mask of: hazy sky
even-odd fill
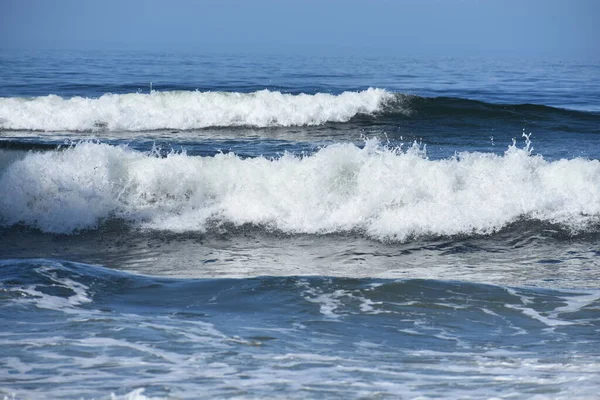
[[[500,53],[556,55],[561,57],[595,55],[600,53],[600,0],[335,0],[88,0],[0,0],[0,48],[112,49],[218,51],[233,52],[240,51],[278,53],[284,52],[321,53],[325,52],[376,53],[403,55],[470,55]]]

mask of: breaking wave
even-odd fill
[[[266,90],[250,93],[180,91],[120,94],[106,94],[98,98],[86,98],[80,97],[64,98],[54,95],[31,98],[0,98],[0,129],[9,130],[77,131],[130,131],[176,129],[197,129],[211,127],[249,126],[256,127],[277,127],[319,125],[329,122],[346,122],[358,114],[371,114],[380,110],[385,102],[393,99],[394,95],[382,89],[371,88],[360,92],[346,92],[336,95],[323,93],[295,95]]]
[[[581,159],[550,161],[512,144],[503,155],[464,152],[448,159],[429,160],[417,144],[405,150],[386,147],[370,139],[363,148],[350,144],[335,144],[303,157],[287,154],[274,160],[262,157],[243,159],[233,154],[218,154],[213,157],[196,157],[174,152],[165,157],[152,153],[142,153],[123,146],[84,142],[64,150],[29,154],[8,166],[0,177],[0,224],[7,226],[22,224],[48,232],[71,233],[85,229],[94,229],[109,219],[121,220],[136,227],[178,232],[204,231],[215,224],[251,225],[287,233],[325,234],[358,231],[378,240],[402,240],[423,235],[485,234],[494,232],[519,219],[526,218],[564,225],[573,230],[585,229],[598,222],[600,215],[600,161]]]
[[[493,118],[522,123],[523,119],[550,121],[560,126],[585,123],[583,128],[598,133],[597,127],[600,120],[600,113],[570,110],[532,104],[495,104],[472,100],[448,97],[427,97],[391,92],[384,89],[370,88],[362,91],[337,94],[320,93],[312,94],[290,94],[266,90],[251,93],[225,92],[176,91],[120,94],[105,94],[98,98],[71,97],[65,98],[54,95],[31,98],[0,98],[0,130],[53,131],[85,132],[118,131],[190,130],[217,127],[252,127],[259,128],[322,125],[328,123],[362,122],[371,123],[375,121],[391,122],[408,118],[441,119],[448,118],[452,120],[459,118],[468,121]]]

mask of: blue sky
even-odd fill
[[[596,56],[600,53],[600,0],[290,0],[96,0],[0,0],[0,48],[55,49],[97,49],[174,50],[283,53],[288,52],[319,53],[377,53],[401,55],[469,55],[507,53],[519,55]]]

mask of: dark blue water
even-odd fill
[[[0,394],[9,398],[489,398],[594,398],[600,389],[600,63],[588,60],[516,59],[504,58],[294,57],[221,54],[0,51],[0,322]]]

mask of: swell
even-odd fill
[[[23,225],[46,232],[70,234],[83,230],[96,229],[109,220],[117,220],[136,228],[174,232],[205,232],[227,226],[240,227],[248,226],[290,234],[340,234],[356,232],[377,240],[405,241],[416,237],[488,234],[496,232],[519,220],[530,220],[559,225],[572,232],[583,232],[597,229],[600,218],[600,161],[577,159],[550,161],[512,145],[503,155],[465,152],[449,159],[430,160],[418,145],[406,149],[388,148],[371,139],[362,148],[352,144],[334,144],[307,156],[284,155],[278,158],[242,158],[231,153],[202,157],[173,152],[164,157],[156,153],[142,153],[123,146],[84,142],[61,151],[30,153],[8,165],[0,177],[0,226]]]
[[[382,280],[320,277],[260,277],[248,279],[165,279],[117,272],[94,266],[47,259],[0,260],[0,314],[5,322],[1,345],[6,361],[3,373],[7,396],[14,392],[32,399],[51,390],[54,397],[104,397],[118,386],[129,392],[132,381],[163,397],[197,397],[198,389],[220,398],[241,394],[269,398],[274,388],[285,393],[308,392],[326,396],[353,397],[355,388],[344,390],[345,383],[368,379],[378,385],[361,387],[361,393],[382,393],[382,385],[395,398],[421,396],[424,390],[439,398],[448,394],[447,380],[455,381],[450,390],[459,397],[480,393],[489,397],[489,377],[516,386],[525,383],[527,391],[558,394],[567,399],[575,393],[592,399],[597,391],[597,342],[599,293],[597,289],[567,291],[527,287],[500,286],[431,279]],[[139,398],[142,387],[122,398]],[[323,378],[341,385],[322,387]],[[495,393],[507,390],[504,383]]]
[[[600,113],[570,110],[535,104],[493,104],[480,101],[446,97],[425,97],[390,92],[383,89],[369,89],[357,92],[302,94],[292,94],[266,90],[249,93],[226,92],[173,91],[163,92],[116,94],[107,93],[98,98],[71,97],[65,98],[53,95],[30,98],[0,98],[0,130],[9,131],[19,130],[91,132],[104,131],[125,131],[188,130],[223,127],[250,127],[259,128],[324,125],[330,123],[383,123],[396,122],[408,119],[446,119],[469,124],[469,120],[484,119],[515,121],[532,120],[552,122],[560,126],[567,126],[574,123],[599,125]]]
[[[561,108],[540,104],[500,104],[468,99],[449,97],[424,97],[413,95],[396,94],[393,100],[386,102],[382,110],[383,115],[389,114],[401,117],[414,117],[421,116],[450,118],[455,117],[477,117],[485,119],[498,119],[533,118],[545,120],[549,119],[576,118],[591,121],[600,121],[600,113],[596,112]]]
[[[600,293],[579,293],[573,290],[567,291],[532,287],[518,288],[479,283],[430,279],[408,279],[396,280],[367,278],[319,277],[300,277],[296,276],[278,277],[265,276],[240,279],[223,278],[219,279],[189,279],[156,277],[113,270],[99,266],[53,259],[0,259],[0,283],[4,288],[3,300],[11,299],[19,301],[25,297],[42,309],[57,306],[64,308],[84,307],[90,303],[108,303],[122,309],[134,304],[139,313],[141,307],[146,309],[189,308],[189,299],[194,298],[194,304],[207,304],[206,310],[214,310],[215,306],[222,308],[234,307],[241,312],[251,307],[258,307],[261,312],[269,301],[275,304],[282,300],[291,302],[326,303],[332,300],[340,313],[345,309],[357,308],[366,313],[376,311],[372,306],[385,303],[402,305],[404,310],[451,308],[459,307],[476,309],[484,305],[491,311],[506,313],[508,309],[522,305],[524,301],[532,307],[550,311],[560,308],[567,312],[575,312],[600,301]],[[585,294],[588,301],[579,303],[579,308],[565,306],[572,299]],[[59,298],[67,301],[56,301],[51,298]],[[256,304],[249,307],[248,302]]]

